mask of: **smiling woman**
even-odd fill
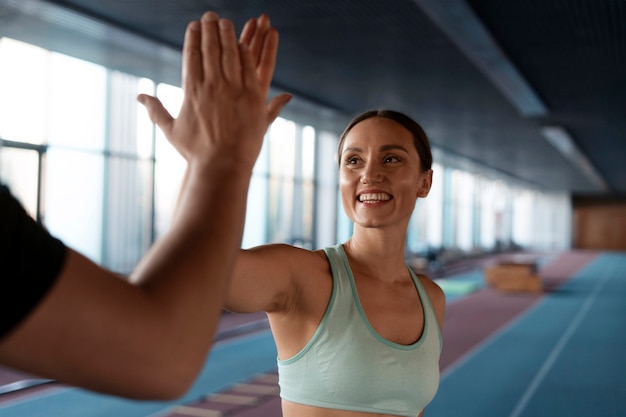
[[[354,119],[345,130],[339,143],[340,189],[345,212],[354,224],[353,234],[345,242],[320,250],[312,251],[281,244],[266,245],[240,251],[226,303],[227,309],[238,312],[267,311],[278,352],[279,381],[284,416],[336,416],[339,410],[351,411],[351,416],[415,416],[420,414],[436,393],[439,381],[439,357],[441,349],[441,330],[445,301],[442,290],[426,276],[415,274],[406,264],[404,257],[407,229],[417,199],[427,197],[432,181],[432,156],[427,138],[420,126],[406,115],[393,111],[368,111]]]

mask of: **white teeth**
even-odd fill
[[[367,193],[365,194],[361,194],[358,198],[360,202],[371,202],[386,201],[390,199],[389,195],[385,193]]]

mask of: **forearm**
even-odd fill
[[[166,319],[177,340],[172,349],[185,350],[187,354],[202,360],[218,326],[220,314],[243,232],[250,172],[228,167],[207,166],[200,169],[189,168],[180,194],[177,212],[166,235],[155,244],[132,275],[132,280],[158,302],[161,311],[167,311]]]
[[[202,285],[206,288],[213,288],[218,277],[223,277],[220,288],[225,289],[240,245],[244,222],[248,189],[251,174],[250,170],[207,166],[194,171],[193,167],[188,168],[181,190],[177,209],[169,230],[165,236],[155,243],[132,274],[131,280],[153,294],[162,294],[168,301],[173,293],[165,291],[180,291],[186,293],[188,287],[182,283],[188,282],[192,284],[192,289],[201,289],[195,285]],[[172,300],[172,305],[179,305],[178,301]]]

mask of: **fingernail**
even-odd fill
[[[209,11],[211,12],[206,12],[202,17],[203,20],[208,22],[217,21],[219,17],[218,16],[215,12]]]
[[[230,21],[227,19],[222,19],[224,18],[220,19],[218,23],[221,30],[222,29],[228,29],[230,26]]]

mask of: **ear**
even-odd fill
[[[428,194],[432,185],[432,178],[433,172],[430,168],[428,171],[420,173],[419,180],[419,184],[417,194],[417,198],[425,198]]]

